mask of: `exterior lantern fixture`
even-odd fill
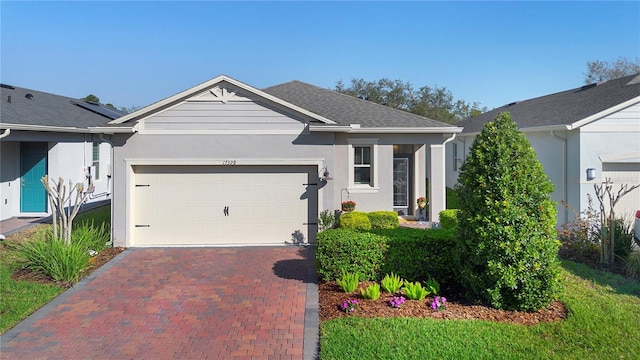
[[[594,168],[588,168],[586,171],[587,181],[590,181],[595,179],[596,177],[596,169]]]

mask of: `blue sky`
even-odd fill
[[[268,2],[152,2],[17,2],[1,0],[0,4],[1,28],[0,82],[72,97],[82,97],[92,93],[117,106],[144,106],[223,74],[261,89],[294,79],[331,89],[339,79],[347,83],[353,78],[375,80],[386,77],[410,82],[416,89],[422,86],[446,86],[456,98],[493,108],[514,101],[545,95],[582,85],[586,62],[590,60],[614,60],[620,56],[633,59],[640,56],[640,2]]]

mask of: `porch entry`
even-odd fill
[[[22,142],[20,150],[20,211],[24,213],[31,212],[47,212],[47,194],[41,182],[41,178],[47,174],[47,162],[48,144],[45,142]]]
[[[411,200],[413,197],[412,191],[413,187],[413,171],[412,167],[413,161],[413,145],[394,145],[393,174],[393,209],[400,215],[412,215],[414,207]]]

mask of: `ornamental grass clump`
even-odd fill
[[[417,282],[406,282],[402,289],[406,297],[411,300],[421,300],[425,298],[429,293],[426,289],[424,289],[421,283],[416,281]]]
[[[359,273],[350,273],[343,271],[341,278],[336,280],[337,284],[347,293],[351,293],[355,291],[359,283]]]
[[[370,299],[374,301],[378,299],[380,296],[380,285],[376,283],[377,284],[372,284],[367,287],[365,288],[367,289],[361,289],[361,295],[366,299]]]
[[[560,290],[560,265],[557,256],[560,244],[556,231],[556,209],[551,197],[554,187],[545,172],[529,142],[511,119],[509,113],[499,113],[494,122],[488,123],[474,141],[467,157],[461,167],[457,189],[460,201],[460,212],[456,235],[457,239],[456,263],[458,280],[463,285],[470,300],[481,300],[496,308],[510,310],[536,310],[548,305]]]
[[[402,286],[404,282],[398,275],[396,275],[392,272],[391,274],[387,274],[382,280],[381,283],[382,287],[385,292],[393,294],[397,292]]]

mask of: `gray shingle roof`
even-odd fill
[[[509,111],[512,118],[521,129],[540,127],[569,125],[634,98],[640,96],[640,74],[629,76],[601,83],[588,85],[569,90],[514,103],[497,108],[477,116],[458,122],[457,126],[464,127],[463,133],[473,133],[481,131],[485,123],[493,121],[500,112]]]
[[[125,114],[100,105],[89,103],[76,99],[34,90],[12,86],[2,85],[0,89],[0,123],[26,125],[61,127],[84,129],[88,127],[101,125]]]
[[[293,81],[263,89],[262,91],[336,122],[341,125],[360,124],[360,126],[373,128],[378,127],[449,127],[453,126],[404,111],[398,110],[385,106],[298,81]]]

